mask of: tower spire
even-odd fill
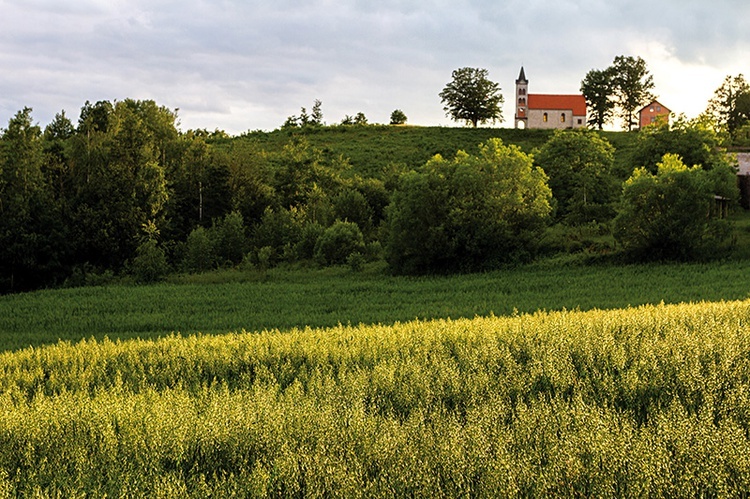
[[[528,80],[526,78],[524,68],[525,67],[521,66],[520,73],[518,78],[516,81],[516,83],[528,82]]]

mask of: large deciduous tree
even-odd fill
[[[552,138],[548,140],[534,156],[535,162],[544,169],[549,178],[549,184],[557,204],[557,217],[571,224],[585,223],[593,220],[604,221],[611,219],[614,215],[614,203],[620,184],[611,173],[614,160],[614,147],[595,132],[582,129],[573,131],[556,130]]]
[[[719,129],[724,130],[732,136],[738,130],[750,121],[750,84],[747,83],[743,75],[740,74],[734,77],[728,75],[722,84],[715,92],[713,97],[709,102],[707,110],[707,114],[711,116]]]
[[[74,148],[75,163],[73,170],[74,193],[72,200],[74,206],[70,214],[77,255],[81,260],[102,268],[119,269],[126,260],[134,255],[145,224],[151,220],[159,229],[163,224],[164,208],[168,192],[163,164],[167,161],[167,152],[177,137],[175,113],[150,101],[135,101],[129,99],[118,103],[100,102],[92,106],[87,103],[82,110]]]
[[[59,275],[61,260],[66,252],[66,240],[60,219],[60,205],[54,202],[44,174],[44,146],[40,127],[33,123],[30,107],[17,113],[9,122],[7,129],[0,135],[0,291],[9,291],[30,289],[46,282],[53,282]]]
[[[616,56],[612,65],[604,70],[592,70],[588,72],[581,84],[581,91],[586,99],[590,114],[588,122],[590,126],[602,129],[603,125],[609,122],[616,113],[623,119],[623,127],[629,131],[638,124],[637,120],[636,111],[655,98],[652,92],[654,87],[653,78],[649,73],[646,63],[641,57],[623,56]]]
[[[453,71],[451,80],[439,94],[447,115],[455,121],[465,121],[475,127],[479,124],[483,124],[489,121],[502,121],[502,114],[501,107],[504,101],[498,84],[488,79],[488,73],[487,69],[465,67]]]
[[[598,70],[594,69],[588,72],[581,84],[581,91],[585,98],[589,111],[589,117],[588,122],[589,126],[602,130],[604,125],[610,122],[614,114],[616,102],[613,97],[613,81],[611,67],[603,70]]]
[[[654,87],[653,78],[649,73],[646,63],[641,57],[623,56],[616,56],[611,67],[613,81],[614,94],[620,110],[620,115],[624,122],[624,128],[629,131],[638,124],[636,113],[637,110],[655,98],[652,92]]]

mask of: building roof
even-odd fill
[[[661,106],[662,110],[661,112],[666,112],[666,114],[670,113],[672,111],[671,110],[656,100],[654,100],[642,108],[638,111],[639,114],[649,108],[653,105],[657,105]]]
[[[542,94],[528,94],[528,109],[535,109],[564,110],[572,110],[574,116],[586,116],[586,102],[583,95],[564,95]]]

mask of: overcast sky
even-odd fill
[[[502,126],[512,126],[514,81],[523,64],[531,93],[577,93],[587,71],[608,67],[616,55],[642,56],[653,75],[659,100],[674,111],[692,117],[703,111],[709,98],[727,75],[750,74],[750,2],[744,0],[277,0],[265,2],[245,0],[0,0],[0,127],[25,106],[33,108],[33,117],[43,127],[62,109],[75,123],[86,100],[154,99],[159,105],[179,109],[180,129],[222,129],[234,135],[255,129],[274,130],[303,106],[310,110],[315,99],[321,99],[325,123],[338,123],[346,115],[364,112],[371,123],[387,123],[393,109],[403,109],[411,125],[450,125],[438,95],[457,67],[483,67],[501,87],[506,101]]]

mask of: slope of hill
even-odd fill
[[[392,164],[400,165],[409,169],[421,166],[436,153],[448,158],[453,157],[458,150],[463,150],[471,154],[478,154],[478,145],[492,138],[501,138],[505,144],[515,144],[528,153],[541,146],[552,136],[552,130],[525,130],[505,128],[476,128],[395,126],[383,125],[347,126],[335,126],[282,129],[271,132],[252,132],[231,140],[251,141],[269,150],[279,150],[294,137],[303,137],[314,147],[347,157],[355,169],[363,175],[376,177]],[[627,170],[628,156],[638,134],[621,132],[601,132],[603,137],[610,141],[616,149],[615,171]]]

